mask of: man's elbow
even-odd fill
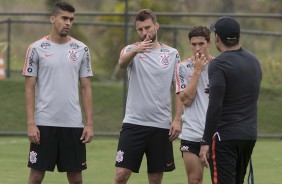
[[[119,67],[123,69],[127,68],[127,67],[126,63],[121,60],[119,60],[118,63]]]
[[[182,102],[185,107],[190,107],[192,105],[192,101],[190,100],[186,100]]]
[[[122,69],[126,69],[128,67],[126,66],[127,65],[121,64],[118,66]]]
[[[192,100],[191,100],[187,98],[180,98],[182,104],[186,107],[190,107],[192,103]]]
[[[193,100],[190,99],[186,97],[185,96],[183,92],[179,93],[180,100],[182,104],[186,107],[190,107],[193,101]]]

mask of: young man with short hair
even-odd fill
[[[82,170],[87,169],[86,156],[86,143],[89,143],[93,137],[93,115],[91,81],[92,72],[90,55],[88,47],[84,44],[68,35],[73,24],[75,8],[67,2],[60,1],[55,3],[50,18],[51,25],[52,25],[50,34],[37,41],[30,45],[27,51],[23,73],[25,77],[26,106],[27,120],[27,132],[30,143],[30,149],[28,167],[30,167],[29,184],[38,184],[42,182],[46,171],[53,171],[56,165],[59,172],[67,172],[67,177],[70,184],[82,184]],[[83,121],[79,102],[78,85],[80,81],[81,99],[86,121],[83,125]]]
[[[189,43],[192,53],[192,57],[184,60],[178,64],[176,72],[176,92],[179,96],[184,106],[184,112],[182,116],[182,131],[179,137],[181,139],[180,152],[181,150],[189,184],[201,184],[203,180],[203,173],[204,169],[199,159],[200,143],[203,134],[205,123],[206,113],[208,105],[208,94],[204,92],[208,85],[208,67],[209,63],[214,57],[211,56],[209,52],[209,48],[211,44],[210,37],[210,30],[204,26],[195,26],[189,31],[188,38]]]

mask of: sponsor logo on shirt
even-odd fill
[[[86,162],[82,162],[82,164],[81,165],[85,167],[87,167],[87,163]]]
[[[140,55],[139,57],[140,59],[145,58],[147,58],[147,56]]]
[[[90,66],[91,63],[89,51],[88,47],[85,47],[84,49],[86,53],[86,62],[87,72],[91,72],[91,64]]]
[[[40,45],[41,48],[46,49],[50,47],[50,43],[44,42]]]
[[[53,55],[54,54],[46,53],[45,56],[45,58],[47,58]]]
[[[33,48],[29,57],[28,63],[29,67],[28,66],[27,70],[30,74],[32,72],[32,68],[34,61],[34,56],[36,52],[36,50],[37,49]]]
[[[193,70],[194,68],[193,64],[192,63],[188,63],[187,66],[188,69]]]
[[[70,43],[70,47],[73,49],[78,49],[80,46],[78,44],[74,43]]]
[[[166,163],[166,166],[169,167],[173,165],[173,162],[169,163]]]
[[[162,49],[159,51],[164,52],[169,52],[169,49]]]
[[[182,66],[179,66],[179,78],[181,83],[184,83],[184,79],[183,68]],[[181,87],[183,90],[186,86],[182,84]]]
[[[180,151],[185,152],[189,151],[189,146],[187,146],[181,145],[180,150]]]

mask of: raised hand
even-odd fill
[[[150,36],[148,34],[145,39],[138,45],[137,46],[135,49],[136,49],[136,52],[141,53],[146,52],[150,52],[150,51],[153,47],[153,43]]]
[[[199,71],[197,72],[202,72],[205,68],[205,67],[209,62],[209,61],[205,56],[205,55],[200,53],[196,53],[196,55],[192,57],[192,62],[194,66],[194,70]]]

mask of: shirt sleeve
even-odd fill
[[[124,47],[121,51],[120,56],[121,56],[127,53],[133,49],[135,47],[136,47],[137,44],[140,44],[138,43],[134,43],[136,44],[131,44]],[[130,63],[127,68],[129,73],[130,73],[130,69],[132,65],[134,58],[133,59]]]
[[[37,77],[38,68],[39,66],[39,57],[35,47],[33,43],[32,45],[30,45],[26,53],[25,61],[23,70],[22,75],[25,76],[33,76]]]
[[[209,78],[209,103],[207,111],[205,128],[203,138],[206,142],[210,144],[213,136],[215,134],[217,127],[218,121],[220,120],[220,116],[222,111],[222,108],[224,97],[226,85],[226,81],[223,68],[218,66],[214,60],[213,62],[211,62],[208,70]]]
[[[188,78],[185,71],[185,66],[180,63],[178,65],[177,63],[176,70],[176,93],[178,93],[184,90],[188,84]]]
[[[178,52],[179,51],[176,51],[175,60],[175,65],[173,75],[172,81],[176,81],[177,80],[176,77],[176,69],[178,65],[181,61],[180,56]]]
[[[90,53],[88,47],[84,47],[84,53],[80,69],[80,78],[93,76],[93,74],[91,64],[91,60]]]

